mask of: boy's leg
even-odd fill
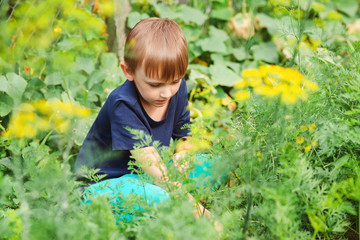
[[[125,209],[121,207],[121,206],[124,201],[130,194],[134,194],[144,200],[145,200],[148,205],[156,204],[170,200],[169,194],[163,189],[153,184],[147,182],[139,176],[135,174],[128,174],[121,177],[112,179],[108,179],[95,184],[91,185],[85,189],[84,196],[84,203],[86,204],[91,203],[90,196],[104,196],[110,198],[110,203],[114,205],[119,209]],[[122,216],[118,215],[118,221],[125,218],[129,220],[133,219],[131,214],[126,214]],[[142,211],[143,209],[139,204],[135,204],[131,207],[137,211]]]
[[[206,187],[204,186],[210,187],[213,191],[217,189],[218,189],[220,183],[214,173],[214,169],[213,166],[216,160],[221,159],[221,156],[219,156],[212,154],[197,154],[195,157],[195,168],[189,171],[188,179],[196,185],[196,188],[200,187]]]

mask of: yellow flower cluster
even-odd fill
[[[261,67],[258,69],[247,69],[242,72],[243,79],[235,84],[234,87],[240,90],[234,96],[239,100],[245,100],[251,97],[249,89],[253,89],[254,93],[267,98],[280,97],[282,101],[287,104],[295,104],[299,99],[303,100],[307,99],[308,93],[310,91],[316,90],[319,86],[317,84],[307,79],[297,70],[290,68],[286,68],[275,65],[266,65]]]
[[[300,130],[301,130],[303,136],[299,136],[295,139],[295,143],[298,145],[302,146],[305,153],[309,152],[312,148],[314,148],[318,146],[318,143],[314,138],[313,134],[315,131],[316,126],[315,123],[311,123],[313,124],[309,124],[300,126]],[[308,135],[307,133],[308,130]]]
[[[56,100],[41,100],[22,104],[15,110],[14,110],[10,120],[9,126],[6,131],[1,134],[5,137],[28,138],[33,138],[40,132],[45,132],[53,129],[61,134],[65,132],[71,127],[71,119],[78,117],[85,117],[90,115],[90,110],[86,109],[82,107],[76,106],[69,102],[63,102]]]

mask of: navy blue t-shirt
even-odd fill
[[[134,149],[134,145],[138,140],[132,139],[135,137],[129,131],[124,128],[128,127],[138,130],[142,130],[146,134],[151,136],[153,141],[159,141],[162,146],[169,146],[171,138],[178,139],[189,135],[189,129],[183,126],[190,123],[190,114],[187,108],[188,103],[186,83],[183,78],[180,87],[178,91],[171,99],[164,119],[160,121],[155,121],[151,119],[143,108],[133,81],[127,81],[112,92],[101,109],[97,117],[85,139],[75,163],[75,168],[76,172],[82,165],[100,169],[100,174],[107,174],[107,178],[119,177],[123,175],[131,172],[128,168],[128,162],[131,161],[130,156],[130,150]]]

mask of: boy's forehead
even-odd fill
[[[174,78],[172,79],[160,79],[156,77],[162,75],[162,73],[160,70],[154,69],[151,71],[147,71],[147,73],[151,73],[146,75],[146,70],[143,65],[135,71],[139,72],[138,73],[138,75],[142,76],[143,79],[148,82],[155,83],[163,83],[177,81],[180,79],[182,79],[182,76],[174,76]]]

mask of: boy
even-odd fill
[[[151,136],[153,141],[159,141],[162,146],[169,146],[171,138],[178,139],[185,138],[189,133],[189,129],[183,126],[190,123],[190,116],[187,107],[188,103],[186,83],[184,77],[188,64],[188,50],[185,37],[179,25],[174,20],[154,18],[148,18],[137,23],[128,35],[126,40],[124,61],[121,65],[122,70],[127,78],[126,82],[114,90],[110,95],[98,115],[85,140],[75,163],[76,171],[83,165],[100,169],[100,174],[106,174],[107,182],[114,187],[121,185],[125,186],[121,190],[124,195],[128,193],[135,192],[141,195],[146,195],[150,202],[158,202],[169,198],[166,192],[157,186],[147,183],[145,189],[139,190],[140,185],[135,174],[130,175],[129,164],[131,154],[146,173],[156,178],[156,184],[161,186],[168,179],[165,165],[161,163],[161,158],[151,143],[140,149],[135,149],[134,145],[138,142],[126,128],[141,130],[146,134]],[[104,191],[99,190],[96,185],[91,185],[88,189],[97,194],[105,193],[115,195],[108,188]],[[195,204],[199,211],[194,214],[203,213],[210,217],[210,213],[199,204]],[[170,183],[180,187],[181,183]],[[189,198],[193,199],[189,193]]]

